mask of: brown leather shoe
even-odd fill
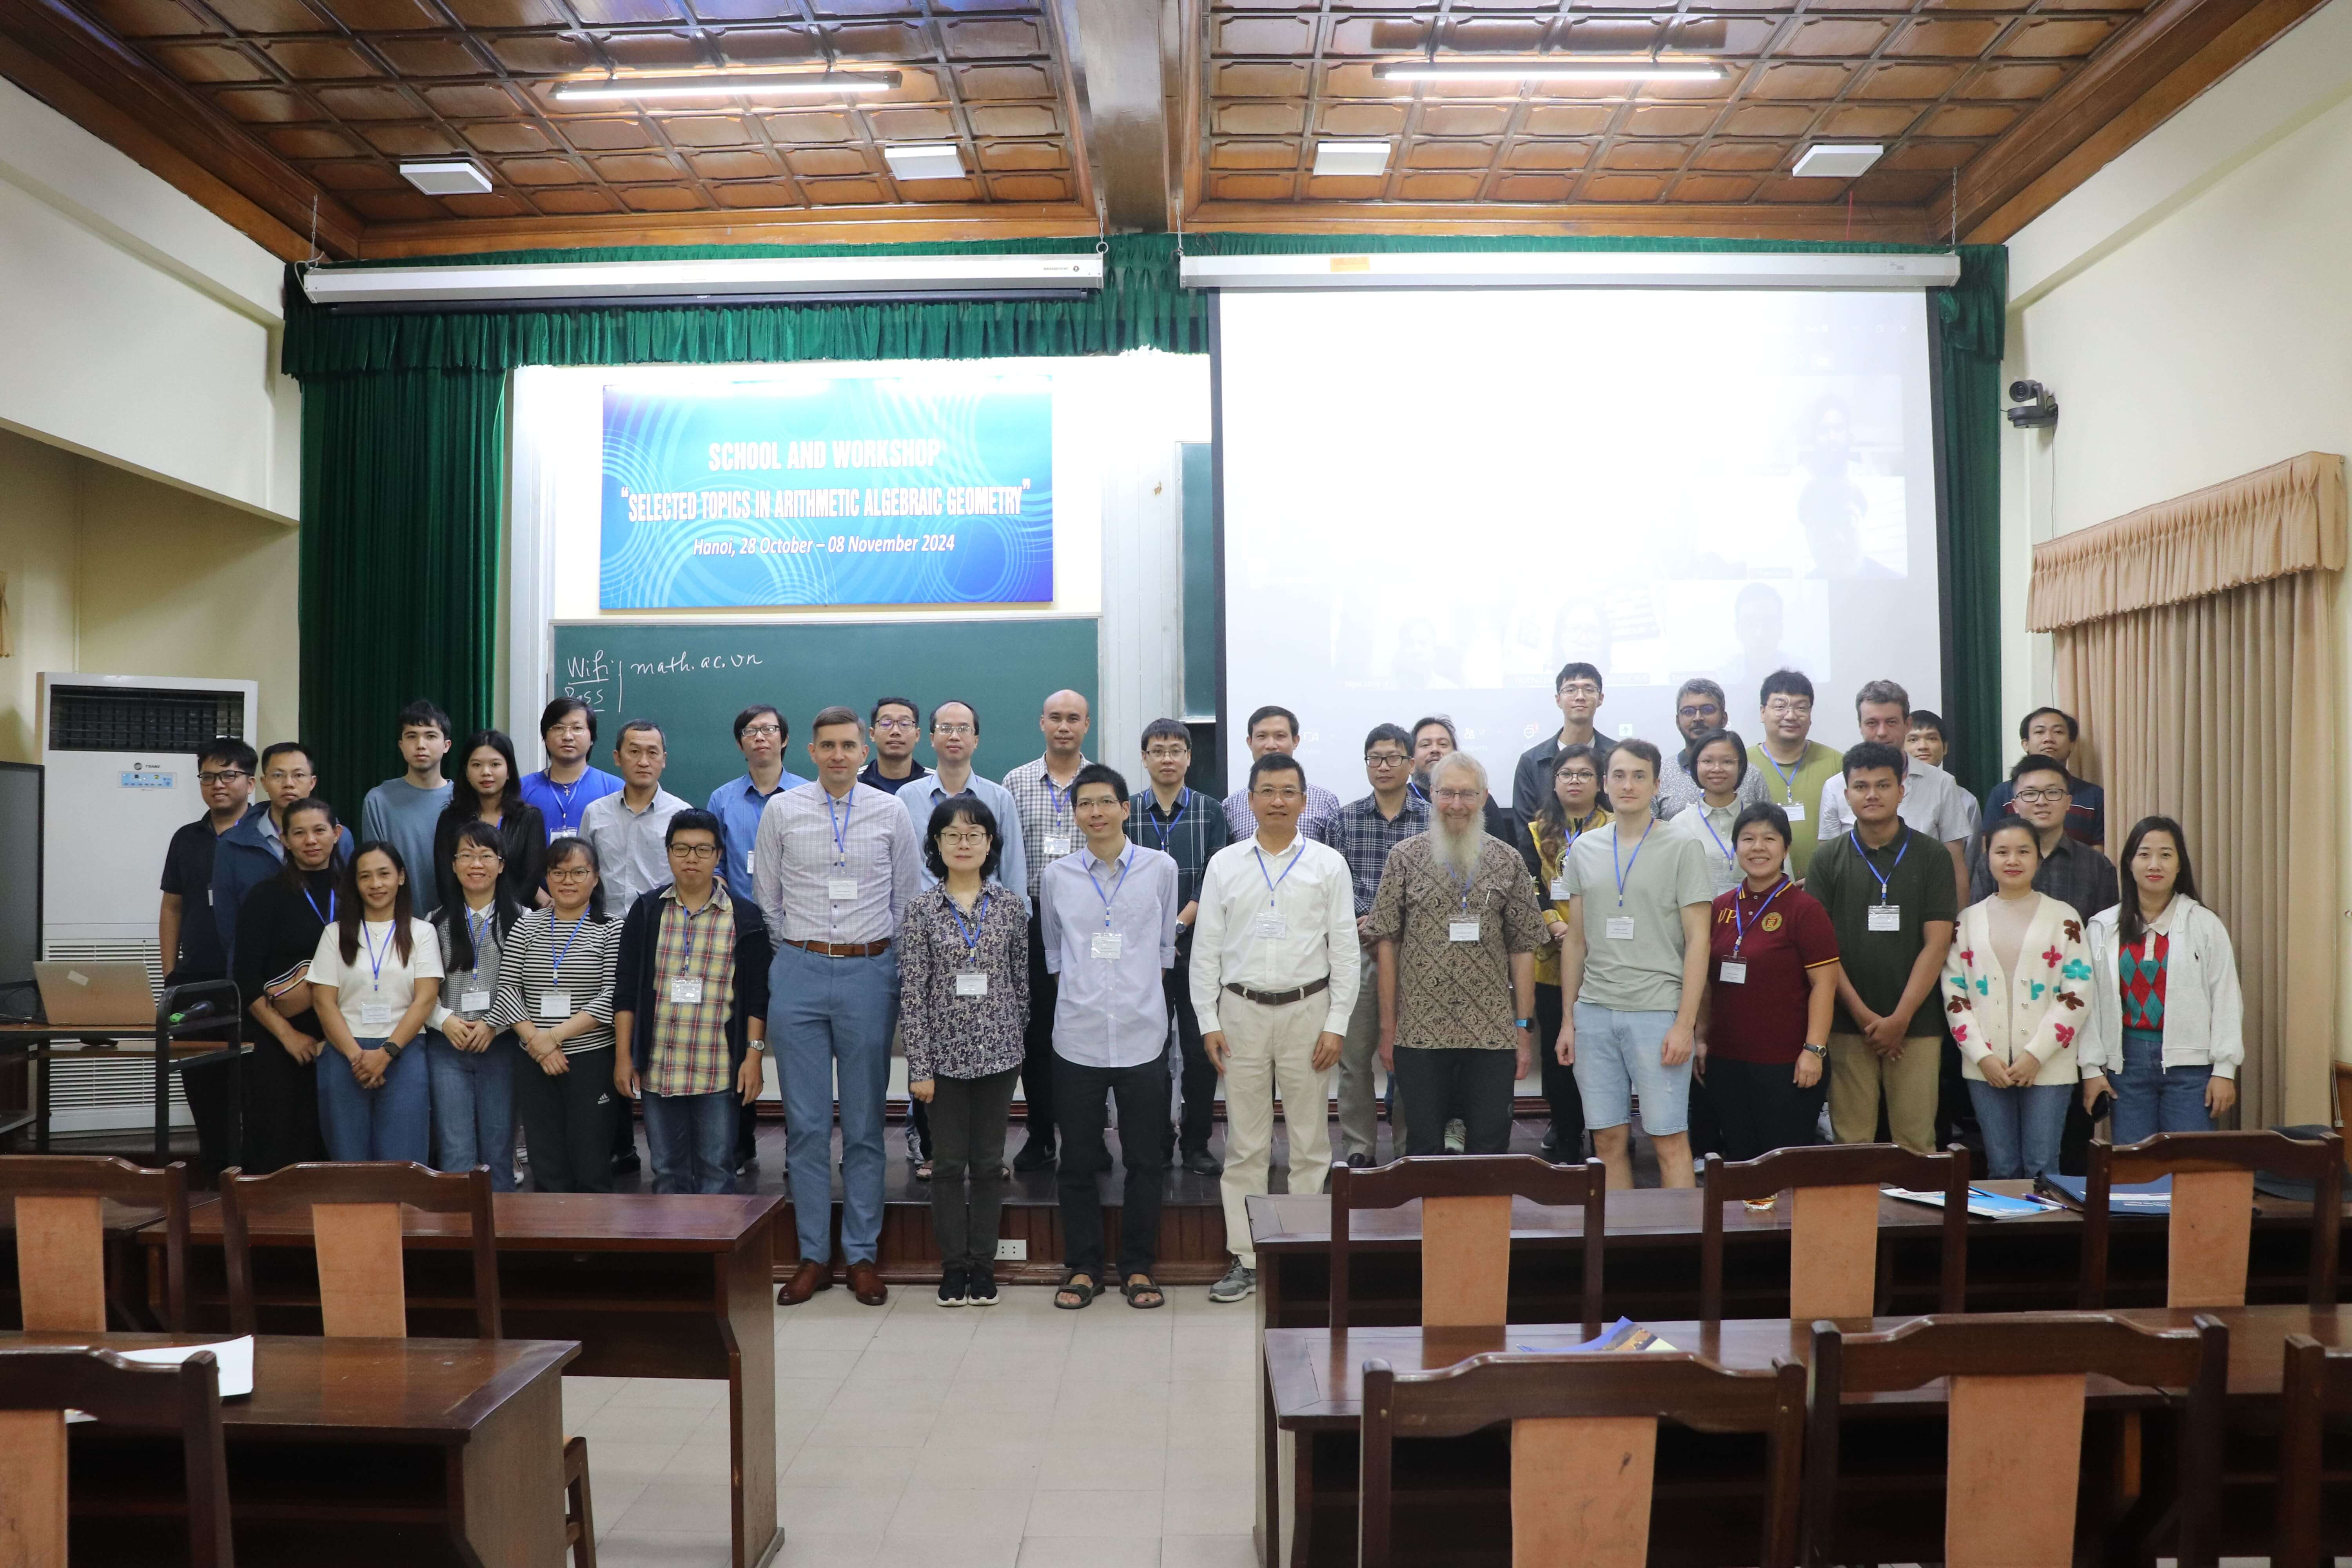
[[[848,1269],[848,1283],[856,1300],[860,1305],[877,1306],[887,1303],[888,1293],[876,1265],[871,1262],[852,1262]]]
[[[778,1305],[796,1305],[804,1303],[816,1292],[830,1289],[833,1283],[829,1265],[804,1258],[799,1263],[791,1279],[778,1294]]]

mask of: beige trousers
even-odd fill
[[[1862,1035],[1832,1033],[1828,1039],[1830,1085],[1828,1101],[1833,1139],[1840,1143],[1869,1142],[1874,1139],[1881,1095],[1885,1097],[1890,1132],[1895,1142],[1915,1153],[1935,1153],[1934,1127],[1939,1085],[1941,1036],[1910,1037],[1902,1052],[1892,1059],[1880,1057]]]
[[[1330,1167],[1328,1072],[1312,1067],[1313,1049],[1328,1013],[1328,998],[1322,993],[1280,1007],[1265,1006],[1228,993],[1219,998],[1218,1014],[1229,1052],[1224,1076],[1227,1134],[1221,1189],[1229,1247],[1244,1268],[1256,1268],[1248,1229],[1245,1197],[1266,1192],[1276,1094],[1286,1107],[1284,1122],[1288,1140],[1289,1192],[1302,1194],[1321,1194]]]

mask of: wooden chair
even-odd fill
[[[2305,1334],[2290,1334],[2284,1341],[2282,1417],[2278,1458],[2278,1521],[2271,1568],[2329,1568],[2335,1554],[2323,1549],[2323,1438],[2327,1416],[2352,1413],[2352,1350],[2327,1349]]]
[[[68,1562],[68,1447],[65,1411],[80,1410],[102,1422],[181,1434],[184,1465],[189,1563],[194,1568],[234,1568],[216,1359],[201,1351],[177,1365],[153,1366],[127,1361],[110,1352],[76,1347],[16,1350],[0,1354],[0,1549],[13,1563],[62,1564]]]
[[[31,1155],[0,1158],[0,1199],[13,1199],[18,1289],[25,1329],[99,1333],[108,1329],[103,1205],[106,1200],[163,1210],[165,1228],[165,1329],[180,1332],[186,1324],[188,1226],[187,1166],[177,1161],[162,1169],[148,1169],[112,1156]]]
[[[1604,1230],[1604,1167],[1597,1158],[1580,1165],[1555,1165],[1530,1154],[1404,1158],[1371,1170],[1335,1165],[1330,1176],[1330,1328],[1335,1334],[1348,1329],[1351,1213],[1358,1209],[1392,1209],[1416,1198],[1423,1202],[1421,1321],[1423,1327],[1501,1327],[1507,1320],[1511,1200],[1516,1195],[1555,1206],[1580,1205],[1583,1211],[1581,1306],[1588,1338],[1600,1333]]]
[[[2274,1131],[2164,1133],[2120,1149],[2101,1139],[2092,1140],[2086,1187],[2079,1305],[2088,1310],[2105,1306],[2111,1187],[2172,1177],[2168,1233],[2167,1306],[2181,1309],[2244,1306],[2255,1172],[2263,1170],[2314,1180],[2307,1300],[2314,1310],[2335,1310],[2336,1299],[2343,1173],[2342,1139],[2336,1135],[2316,1140],[2291,1139]]]
[[[1794,1321],[1874,1316],[1878,1305],[1878,1215],[1882,1184],[1943,1192],[1940,1310],[1952,1313],[1965,1311],[1969,1163],[1965,1149],[1923,1156],[1891,1143],[1784,1148],[1748,1162],[1727,1163],[1717,1154],[1706,1155],[1703,1168],[1701,1320],[1719,1323],[1723,1315],[1723,1208],[1727,1203],[1764,1200],[1791,1190],[1789,1317]]]
[[[1561,1354],[1483,1353],[1439,1372],[1396,1373],[1385,1361],[1367,1362],[1364,1373],[1359,1534],[1360,1568],[1386,1568],[1400,1558],[1393,1538],[1394,1447],[1398,1438],[1456,1437],[1509,1421],[1513,1568],[1640,1568],[1646,1563],[1658,1423],[1667,1419],[1711,1432],[1763,1432],[1769,1441],[1760,1563],[1766,1568],[1790,1568],[1796,1557],[1805,1373],[1797,1364],[1777,1360],[1770,1372],[1734,1372],[1690,1353]]]
[[[1846,1394],[1898,1394],[1948,1377],[1943,1561],[1948,1568],[2067,1568],[2077,1560],[2076,1511],[2087,1375],[2096,1373],[2126,1384],[2188,1391],[2178,1450],[2176,1556],[2181,1568],[2211,1568],[2221,1470],[2222,1406],[2228,1366],[2228,1331],[2216,1318],[2200,1315],[2193,1329],[2153,1330],[2102,1314],[2024,1313],[1920,1318],[1886,1332],[1846,1335],[1828,1321],[1812,1325],[1805,1467],[1805,1561],[1814,1565],[1842,1562],[1837,1544],[1842,1401]]]

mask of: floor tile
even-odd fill
[[[1040,1489],[1032,1494],[1024,1536],[1073,1536],[1092,1539],[1124,1535],[1155,1537],[1160,1532],[1152,1521],[1161,1513],[1161,1491],[1156,1487],[1146,1489],[1066,1490]]]

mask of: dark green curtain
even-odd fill
[[[489,711],[503,482],[505,372],[522,364],[719,363],[843,359],[944,359],[1207,351],[1207,297],[1180,287],[1176,237],[1135,235],[1108,241],[1105,289],[1089,300],[740,305],[353,315],[311,310],[289,268],[283,368],[304,382],[303,720],[331,795],[341,805],[398,766],[390,720],[412,696],[436,695],[464,728]],[[1946,705],[1958,734],[1954,770],[1974,790],[1989,785],[1999,756],[1998,397],[2005,307],[2005,250],[1963,246],[1958,286],[1932,291],[1940,318],[1946,585],[1952,631]],[[1181,237],[1192,255],[1511,250],[1934,252],[1934,247],[1727,239],[1202,234]],[[406,265],[902,254],[1086,253],[1097,242],[1081,238],[899,246],[637,247],[420,258]]]

